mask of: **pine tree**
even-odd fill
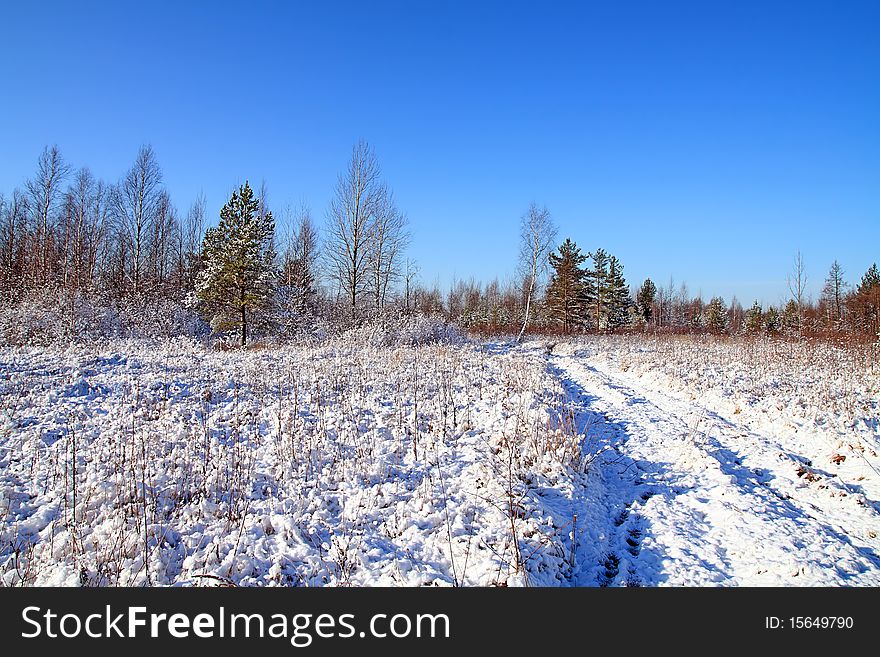
[[[872,335],[880,334],[880,272],[875,262],[864,274],[856,290],[854,302],[863,327]]]
[[[764,316],[764,325],[765,331],[769,334],[773,334],[778,333],[781,324],[779,313],[774,306],[770,306]]]
[[[747,332],[751,334],[756,334],[761,332],[764,326],[764,317],[761,305],[755,300],[754,304],[746,313],[745,323]]]
[[[240,330],[240,342],[243,347],[247,342],[249,316],[266,307],[271,299],[275,279],[274,222],[271,212],[261,212],[259,203],[247,181],[221,209],[219,226],[206,230],[203,245],[204,267],[197,278],[196,289],[197,297],[211,316],[212,327],[220,331],[237,325]]]
[[[708,331],[715,334],[719,334],[723,333],[727,330],[728,320],[728,310],[724,301],[721,297],[713,297],[707,305],[705,309],[705,324]]]
[[[601,330],[603,321],[607,319],[607,291],[609,258],[607,253],[601,248],[589,255],[593,262],[593,267],[586,272],[586,295],[589,308],[588,313],[597,331]]]
[[[875,262],[866,272],[863,276],[858,287],[858,292],[866,291],[876,286],[880,286],[880,269],[879,271],[877,265]]]
[[[558,252],[549,254],[549,260],[552,271],[551,278],[545,294],[545,303],[552,317],[562,323],[563,330],[566,334],[576,327],[581,325],[586,314],[585,279],[586,271],[581,267],[586,257],[571,239],[566,239],[564,243],[558,247]]]
[[[636,296],[636,302],[639,313],[646,325],[651,322],[653,311],[653,304],[655,300],[657,291],[656,286],[650,278],[647,278],[639,289]]]
[[[632,323],[630,312],[633,303],[629,292],[629,288],[623,276],[623,266],[615,256],[610,256],[607,282],[606,286],[607,302],[607,326],[612,332],[616,329],[628,326]]]
[[[783,329],[787,334],[796,335],[799,333],[800,323],[800,310],[796,300],[790,299],[786,304],[783,310],[781,318],[781,325]]]
[[[844,278],[844,271],[840,264],[835,260],[832,264],[822,292],[822,300],[826,307],[828,321],[832,328],[837,329],[844,316],[844,300],[845,290],[848,285]]]

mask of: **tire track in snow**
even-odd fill
[[[653,482],[655,474],[645,469],[647,464],[633,460],[620,450],[620,445],[628,439],[624,425],[613,421],[593,407],[597,399],[587,392],[562,369],[550,363],[549,369],[560,381],[578,412],[578,430],[589,437],[591,448],[602,451],[590,467],[590,486],[573,501],[574,510],[582,520],[576,543],[576,567],[571,574],[570,583],[577,586],[641,586],[654,583],[654,578],[645,574],[656,570],[657,556],[651,549],[643,550],[647,526],[639,511],[655,492]]]
[[[747,431],[695,403],[688,403],[660,393],[639,392],[587,364],[582,356],[550,355],[550,366],[580,409],[582,426],[609,449],[593,465],[601,490],[592,510],[585,510],[591,525],[590,537],[582,537],[576,583],[591,585],[873,585],[880,584],[880,559],[874,546],[855,537],[878,519],[873,507],[864,507],[825,491],[820,494],[793,474],[806,466],[800,456],[786,452],[773,438]]]

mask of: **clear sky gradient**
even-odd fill
[[[519,218],[532,200],[549,207],[563,237],[570,236],[586,251],[600,246],[620,257],[631,285],[650,275],[659,284],[686,281],[693,292],[774,303],[786,294],[786,277],[797,249],[803,251],[814,296],[835,257],[854,282],[880,253],[880,2],[539,2],[175,3],[96,2],[40,3],[3,1],[0,48],[0,190],[8,194],[31,174],[43,145],[57,143],[68,162],[115,182],[144,143],[152,143],[163,169],[166,184],[181,212],[203,191],[213,219],[235,184],[266,180],[274,208],[305,202],[322,223],[335,181],[357,139],[365,138],[375,147],[388,182],[412,222],[412,256],[419,261],[424,282],[446,285],[455,277],[485,279],[513,274]]]

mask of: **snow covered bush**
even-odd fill
[[[352,344],[368,345],[376,347],[386,347],[404,345],[414,346],[432,344],[453,344],[461,342],[464,338],[459,330],[439,315],[395,315],[385,314],[347,331],[343,334],[346,341]]]
[[[161,339],[177,336],[205,337],[209,328],[196,313],[177,301],[160,297],[119,300],[108,300],[78,292],[51,294],[36,291],[18,302],[4,304],[0,310],[0,343],[10,345],[62,345],[74,342],[93,343],[107,338],[124,337]]]

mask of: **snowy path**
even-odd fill
[[[584,508],[573,583],[579,585],[880,585],[880,520],[875,503],[833,474],[813,467],[811,460],[789,448],[784,434],[757,433],[695,401],[656,391],[633,389],[609,366],[577,353],[550,356],[549,365],[581,409],[580,421],[597,447],[612,445],[593,465],[597,483],[590,506]]]

